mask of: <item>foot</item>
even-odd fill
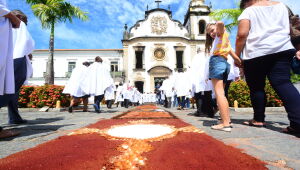
[[[13,121],[9,121],[9,124],[26,124],[28,121],[24,119],[20,119],[22,120]]]
[[[93,104],[93,106],[95,110],[95,112],[100,113],[100,111],[99,107],[95,104]]]
[[[73,111],[73,107],[69,107],[68,110],[69,113],[72,113]]]
[[[20,133],[20,132],[12,130],[1,130],[0,133],[0,139],[3,139],[16,136],[21,134]]]
[[[86,109],[84,109],[83,112],[88,112],[88,110]]]
[[[222,124],[217,124],[219,125],[215,125],[211,126],[211,129],[216,130],[224,131],[227,132],[231,132],[232,127],[230,126],[225,126]]]
[[[244,126],[245,125],[256,127],[266,127],[266,123],[264,122],[260,122],[256,121],[254,119],[250,120],[243,122]]]

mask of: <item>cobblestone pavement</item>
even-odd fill
[[[179,118],[186,122],[191,124],[203,130],[208,134],[213,137],[220,140],[229,145],[239,148],[243,151],[268,163],[268,169],[300,169],[300,138],[284,134],[280,132],[282,128],[288,126],[288,120],[285,112],[268,112],[266,118],[268,124],[267,128],[256,128],[242,125],[243,121],[251,119],[253,115],[249,112],[239,112],[231,111],[231,115],[234,128],[230,133],[226,132],[211,130],[210,125],[217,123],[217,119],[208,118],[204,116],[198,117],[188,115],[196,110],[191,109],[180,111],[173,109],[167,109]],[[28,123],[23,125],[7,125],[7,111],[3,109],[0,109],[0,125],[7,129],[13,128],[20,131],[22,135],[15,137],[0,141],[0,158],[3,158],[14,153],[31,148],[35,146],[63,135],[65,135],[71,131],[88,125],[96,122],[102,119],[109,119],[126,111],[124,108],[115,108],[111,109],[103,108],[103,112],[99,114],[92,112],[86,112],[76,111],[71,114],[67,112],[52,111],[48,112],[43,112],[24,110],[21,113],[22,117],[28,120]]]

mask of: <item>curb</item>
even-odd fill
[[[286,112],[285,108],[283,107],[266,107],[266,110],[264,111],[269,112]],[[252,106],[251,108],[236,108],[230,107],[230,110],[232,110],[236,112],[252,112],[253,114],[253,110]]]

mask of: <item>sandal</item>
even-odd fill
[[[246,125],[254,127],[263,128],[261,127],[266,127],[266,124],[265,123],[261,122],[258,122],[252,119],[253,120],[249,120],[242,123],[245,125]],[[258,123],[262,123],[264,124],[256,124]]]
[[[20,134],[20,132],[12,130],[4,130],[0,131],[0,139],[2,139],[16,136]]]
[[[300,135],[300,130],[297,130],[289,126],[285,128],[281,131],[284,133],[294,135]]]

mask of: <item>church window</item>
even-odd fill
[[[118,62],[116,61],[112,61],[111,64],[111,72],[118,72]]]
[[[182,69],[183,67],[183,51],[176,51],[176,68],[178,69]]]
[[[68,62],[68,72],[72,72],[76,65],[76,62]]]
[[[135,51],[136,59],[136,69],[143,69],[143,51]]]
[[[200,20],[199,23],[199,34],[205,34],[206,22],[204,20]]]

